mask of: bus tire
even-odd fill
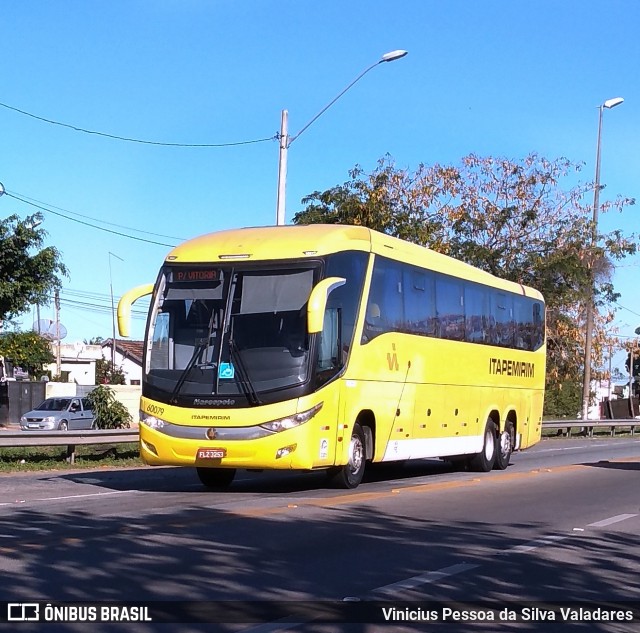
[[[347,464],[343,466],[331,469],[329,473],[333,484],[340,488],[349,489],[355,489],[361,482],[364,475],[366,460],[366,444],[365,435],[361,426],[359,423],[355,423],[352,432],[349,445],[349,459]]]
[[[490,417],[487,421],[484,432],[483,447],[482,451],[472,457],[469,461],[470,470],[477,472],[487,472],[491,471],[494,465],[496,458],[497,447],[496,425]]]
[[[505,424],[504,430],[499,434],[494,468],[498,470],[503,470],[508,467],[514,444],[514,427],[512,422],[509,419]]]
[[[203,467],[196,467],[197,474],[201,482],[205,487],[214,489],[227,488],[232,482],[236,473],[236,469],[213,468]]]

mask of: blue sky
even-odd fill
[[[604,230],[640,231],[640,39],[640,4],[634,0],[589,1],[440,0],[352,1],[113,0],[106,2],[3,1],[0,54],[3,61],[1,103],[50,120],[108,134],[165,143],[220,144],[273,138],[279,129],[281,109],[289,110],[289,132],[294,134],[383,53],[399,48],[410,51],[406,58],[374,68],[304,132],[288,150],[287,221],[299,210],[302,196],[344,182],[355,163],[370,171],[386,152],[402,167],[415,168],[420,163],[456,163],[468,153],[520,159],[532,151],[551,159],[563,156],[585,164],[580,180],[593,180],[599,103],[621,95],[625,104],[604,113],[601,202],[620,194],[637,198],[639,204],[600,220]],[[153,280],[169,246],[206,231],[275,223],[278,145],[274,140],[230,147],[186,148],[124,142],[55,125],[0,107],[0,179],[7,191],[43,206],[48,240],[59,248],[71,273],[63,288],[61,320],[71,341],[111,334],[109,266],[116,300],[128,288]],[[621,296],[618,321],[625,336],[640,324],[639,257],[624,261],[613,280]],[[37,209],[6,195],[0,198],[0,216],[30,214]],[[133,320],[133,337],[142,336],[143,320]],[[153,242],[135,240],[100,230],[96,226]],[[53,318],[52,307],[42,307],[41,318]],[[28,313],[22,321],[29,328],[34,317]]]

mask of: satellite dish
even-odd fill
[[[67,335],[67,328],[59,322],[57,325],[55,321],[48,319],[41,319],[33,323],[32,330],[38,333],[44,338],[52,341],[64,339]]]

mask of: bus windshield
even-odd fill
[[[209,404],[212,396],[221,397],[244,396],[251,405],[261,404],[260,393],[301,384],[307,380],[309,372],[309,339],[306,326],[306,306],[314,281],[314,267],[260,269],[212,266],[191,267],[174,265],[163,268],[156,287],[145,362],[146,383],[157,392],[164,392],[170,400],[185,396],[202,398],[202,404]]]

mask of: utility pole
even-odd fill
[[[56,288],[54,296],[55,312],[56,319],[55,323],[56,341],[56,375],[60,378],[61,372],[61,353],[60,330],[60,303],[59,292]]]
[[[112,327],[112,333],[111,360],[112,364],[111,371],[115,370],[116,347],[115,308],[114,304],[113,285],[112,281],[111,256],[123,262],[125,261],[116,254],[109,251],[109,273],[110,287],[111,305]]]

